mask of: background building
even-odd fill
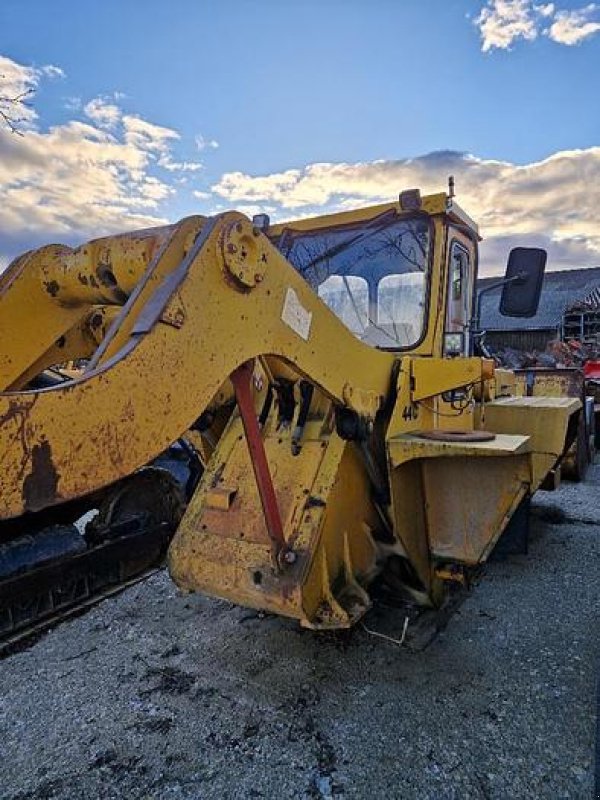
[[[600,337],[600,267],[593,268],[546,272],[538,312],[533,318],[511,318],[501,316],[498,310],[502,288],[495,289],[482,296],[481,327],[487,331],[486,341],[493,349],[508,347],[524,351],[544,350],[548,342],[559,337],[574,338],[599,341]],[[479,279],[478,291],[498,281],[498,277]]]

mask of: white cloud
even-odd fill
[[[208,191],[187,189],[198,200],[210,204],[211,214],[234,206],[249,213],[266,212],[274,219],[306,216],[394,199],[401,189],[418,186],[423,193],[443,190],[449,174],[455,174],[461,206],[479,219],[485,238],[482,263],[499,271],[511,245],[527,244],[548,246],[552,266],[580,266],[600,264],[600,147],[556,153],[543,161],[521,165],[452,152],[437,152],[419,158],[351,163],[317,163],[256,177],[239,171],[225,173]],[[179,160],[174,151],[180,141],[180,132],[123,111],[119,96],[94,98],[85,104],[85,117],[43,130],[32,107],[25,136],[19,137],[0,127],[0,263],[17,253],[53,241],[75,241],[126,229],[164,223],[166,201],[172,197],[179,182],[199,171],[199,162]],[[11,92],[38,86],[40,71],[0,57],[0,73],[10,77]]]
[[[147,152],[126,142],[117,140],[107,132],[87,123],[72,121],[43,132],[31,130],[23,137],[12,137],[6,132],[0,133],[0,191],[4,199],[0,209],[0,231],[4,238],[26,239],[27,235],[42,236],[88,236],[140,225],[155,224],[163,220],[157,214],[159,203],[172,193],[171,187],[149,173],[150,160]]]
[[[179,159],[175,151],[181,139],[178,131],[123,110],[124,93],[115,92],[85,101],[78,97],[64,97],[64,107],[80,118],[45,129],[41,124],[32,101],[21,110],[19,126],[26,135],[14,137],[7,126],[0,126],[0,243],[0,271],[15,254],[51,241],[75,241],[126,229],[165,223],[164,204],[187,179],[186,175],[199,172],[203,167],[199,161]],[[63,70],[52,65],[38,68],[21,64],[0,55],[0,98],[24,96],[33,101],[35,91],[42,80],[64,77]],[[217,143],[209,139],[204,147],[217,148]]]
[[[16,254],[49,241],[75,241],[126,229],[165,223],[164,203],[175,193],[174,184],[179,174],[198,171],[202,164],[177,159],[172,149],[181,139],[178,132],[135,115],[124,113],[120,103],[124,96],[116,92],[111,96],[97,97],[84,104],[70,97],[71,111],[83,107],[83,119],[75,119],[46,129],[42,127],[32,103],[26,110],[25,136],[13,136],[7,127],[0,126],[0,222],[1,262]],[[40,81],[62,76],[59,67],[28,67],[0,55],[0,96],[13,97],[29,90],[35,91]]]
[[[41,77],[42,76],[53,78],[57,78],[64,79],[66,75],[63,69],[55,65],[46,65],[37,70]]]
[[[165,169],[171,172],[195,172],[203,169],[203,165],[199,162],[177,161],[173,160],[169,153],[159,157],[158,164]]]
[[[137,148],[147,151],[163,154],[169,151],[171,141],[180,139],[179,133],[173,129],[157,125],[135,115],[123,115],[124,136],[125,142]]]
[[[508,49],[515,40],[522,38],[526,40],[534,40],[538,34],[531,0],[490,0],[474,20],[480,31],[482,42],[482,51],[486,52],[494,48],[503,49]]]
[[[81,98],[76,96],[68,96],[63,99],[64,108],[68,111],[73,112],[77,112],[81,110],[83,103]]]
[[[330,197],[324,196],[318,197],[315,193],[317,188],[316,181],[310,179],[310,196],[302,195],[303,170],[291,169],[284,172],[263,176],[250,176],[240,172],[225,173],[217,184],[212,187],[213,191],[229,200],[262,200],[270,198],[289,208],[293,208],[307,204],[314,204],[327,201]],[[304,172],[312,178],[320,165],[316,164],[305,168]]]
[[[105,97],[97,97],[87,103],[84,108],[84,114],[101,128],[113,129],[120,121],[122,116],[122,110],[115,104],[109,102]]]
[[[488,0],[474,21],[480,32],[482,52],[487,52],[494,49],[509,49],[519,38],[531,42],[541,34],[560,44],[569,45],[577,44],[600,31],[600,22],[596,19],[598,7],[595,3],[573,10],[558,10],[554,3],[536,4],[531,0]]]
[[[180,140],[180,134],[173,129],[157,125],[134,115],[124,115],[122,108],[114,103],[110,97],[103,96],[95,98],[86,104],[84,108],[84,114],[100,128],[114,132],[118,125],[122,124],[125,141],[135,147],[150,153],[157,158],[157,165],[170,172],[193,172],[201,170],[203,166],[200,162],[180,161],[174,159],[171,152],[171,146],[173,142]],[[117,99],[123,97],[122,93],[116,92],[112,98]]]
[[[597,4],[592,3],[580,9],[571,11],[561,11],[557,13],[547,35],[555,42],[569,46],[576,45],[600,31],[600,24]]]
[[[197,134],[195,138],[195,142],[197,150],[201,152],[206,149],[216,149],[219,147],[219,143],[214,139],[207,139],[200,134]]]
[[[543,17],[552,17],[555,12],[555,7],[554,3],[543,4],[538,6],[534,6],[535,10]]]
[[[244,202],[262,210],[275,205],[277,219],[296,217],[387,201],[398,196],[399,190],[417,186],[424,193],[445,190],[448,175],[455,175],[459,203],[479,221],[485,240],[482,251],[484,265],[498,272],[511,245],[524,244],[548,246],[553,266],[573,266],[600,265],[600,147],[556,153],[545,160],[524,165],[484,159],[451,151],[434,153],[413,159],[356,163],[321,163],[256,177],[239,172],[226,173],[211,189],[235,207]]]
[[[19,129],[31,127],[37,117],[35,110],[27,101],[34,92],[43,77],[52,78],[65,78],[65,73],[59,67],[52,65],[46,65],[39,68],[20,64],[7,57],[0,55],[0,116],[6,115]]]

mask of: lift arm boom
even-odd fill
[[[66,501],[111,483],[147,463],[190,428],[237,366],[258,356],[276,356],[305,375],[337,401],[372,419],[389,392],[394,356],[362,345],[318,298],[270,242],[241,215],[228,213],[206,223],[195,244],[137,312],[128,337],[111,358],[65,386],[43,391],[6,392],[0,399],[0,517],[6,518]]]

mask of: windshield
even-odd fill
[[[422,217],[400,218],[393,210],[364,224],[298,233],[284,231],[275,244],[326,303],[358,338],[372,345],[387,348],[407,348],[415,345],[423,337],[427,292],[430,237],[428,220]]]

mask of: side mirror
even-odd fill
[[[505,278],[499,309],[502,316],[517,317],[533,317],[537,312],[539,303],[547,257],[546,251],[538,248],[517,247],[510,251]]]

